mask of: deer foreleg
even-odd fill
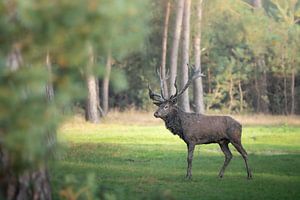
[[[187,170],[186,178],[189,179],[191,179],[192,175],[192,166],[193,154],[195,146],[194,144],[187,144],[188,151],[187,162],[188,163]]]

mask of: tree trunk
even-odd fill
[[[269,103],[267,91],[267,75],[266,68],[263,57],[259,57],[255,59],[255,79],[256,99],[256,111],[260,113],[269,113]]]
[[[188,67],[189,61],[189,55],[190,27],[190,14],[191,0],[185,0],[184,10],[183,21],[183,32],[182,51],[182,64],[180,68],[180,88],[183,88],[187,81],[188,81],[189,75],[189,71]],[[180,97],[179,100],[179,106],[186,112],[190,112],[189,98],[188,91],[187,89]]]
[[[86,113],[87,121],[89,121],[93,123],[97,123],[100,121],[99,117],[98,102],[99,104],[98,97],[99,99],[98,94],[99,94],[97,90],[98,90],[97,83],[98,85],[98,79],[93,75],[88,75],[87,78],[87,83],[88,95],[87,100]]]
[[[93,76],[93,73],[94,57],[92,48],[90,46],[89,52],[90,60],[88,65],[87,66],[87,71],[86,80],[88,92],[87,98],[86,111],[86,120],[93,123],[99,123],[100,119],[100,116],[98,108],[100,107],[99,104],[100,100],[99,99],[99,95],[98,80],[94,74]]]
[[[208,66],[207,72],[208,86],[208,93],[211,94],[212,94],[212,87],[211,84],[212,86],[211,81],[211,74],[210,69]]]
[[[49,51],[46,56],[46,66],[48,73],[48,79],[49,79],[47,84],[46,87],[46,93],[47,99],[48,101],[52,101],[54,97],[54,91],[52,81],[52,64],[51,66]]]
[[[200,71],[201,72],[201,30],[202,7],[202,4],[203,0],[198,0],[197,7],[197,15],[196,32],[194,45],[195,57],[195,69]],[[193,92],[194,96],[195,112],[198,113],[204,113],[204,107],[203,90],[202,77],[200,77],[194,81],[194,90]]]
[[[287,76],[285,62],[285,57],[283,51],[284,51],[282,48],[281,61],[281,69],[283,73],[283,85],[284,89],[283,87],[284,103],[283,112],[286,116],[288,113],[288,107],[287,102],[288,104],[287,95]]]
[[[231,75],[230,79],[229,92],[230,101],[229,106],[229,111],[231,111],[233,107],[233,79]]]
[[[22,54],[21,56],[20,48],[18,44],[15,44],[12,48],[12,49],[7,58],[6,63],[6,67],[9,68],[10,71],[15,71],[19,69],[21,66],[22,68],[23,63]]]
[[[264,57],[260,57],[258,61],[259,71],[259,79],[260,79],[259,83],[260,97],[261,109],[260,111],[264,113],[269,113],[269,102],[267,88],[267,75],[265,62]]]
[[[45,90],[46,94],[46,98],[49,103],[53,101],[54,99],[54,93],[52,73],[52,67],[51,60],[49,52],[47,52],[46,59],[46,66],[48,74],[48,79]],[[51,156],[55,153],[54,150],[55,146],[57,142],[56,132],[52,130],[48,130],[45,138],[49,156]]]
[[[294,115],[295,113],[295,69],[294,65],[292,67],[291,82],[291,114]],[[295,64],[296,63],[292,63],[294,64]]]
[[[178,54],[178,50],[181,32],[182,24],[183,13],[184,5],[184,0],[178,0],[177,7],[176,22],[175,27],[172,44],[170,59],[170,80],[169,95],[171,95],[175,93],[175,89],[174,85],[177,74],[177,66]]]
[[[243,97],[243,93],[241,85],[241,80],[239,79],[238,83],[240,98],[240,112],[244,111],[243,110],[243,100],[244,102]]]
[[[7,200],[51,200],[52,198],[51,193],[51,189],[47,167],[41,164],[38,169],[34,169],[23,171],[18,173],[12,169],[10,165],[10,161],[9,152],[6,151],[0,146],[0,198],[3,198]],[[11,52],[8,56],[7,62],[7,66],[10,70],[15,71],[22,67],[22,57],[19,48],[15,46]]]
[[[261,0],[252,0],[252,3],[253,7],[257,8],[261,8],[262,7],[262,3]]]
[[[287,103],[288,105],[287,94],[287,76],[285,71],[284,73],[284,114],[287,115],[288,113],[288,106]]]
[[[256,75],[257,83],[256,81],[257,93],[257,112],[268,113],[269,113],[269,103],[267,91],[267,74],[265,62],[265,59],[263,55],[261,55],[256,58],[257,71]],[[255,9],[262,9],[262,1],[260,0],[252,0],[252,4]]]
[[[17,175],[15,174],[10,170],[9,169],[7,173],[11,173],[5,177],[8,183],[8,184],[1,188],[6,190],[4,194],[6,200],[50,200],[52,199],[51,192],[49,177],[46,167],[40,167],[40,169],[36,169],[35,171],[31,172],[26,171],[21,174]],[[3,186],[2,184],[1,187]]]
[[[102,92],[103,114],[104,116],[107,115],[109,107],[109,85],[110,77],[112,62],[111,53],[109,52],[107,56],[107,59],[105,71],[105,75],[103,81],[102,88]]]
[[[260,95],[258,76],[258,67],[256,62],[254,65],[255,69],[254,70],[254,81],[255,89],[256,93],[255,98],[256,105],[255,106],[256,112],[260,112],[261,108],[259,107],[261,107],[260,104]]]
[[[166,77],[166,59],[167,49],[168,31],[169,21],[170,11],[170,7],[171,5],[170,0],[168,0],[166,4],[166,13],[164,21],[164,27],[162,43],[162,51],[161,66],[160,71],[161,77],[163,81],[163,87],[162,89],[165,97],[168,98],[169,96],[167,84]]]

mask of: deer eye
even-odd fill
[[[165,110],[169,108],[168,104],[167,106],[166,104],[164,107]]]

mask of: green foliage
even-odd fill
[[[124,108],[129,105],[144,109],[149,107],[146,90],[148,81],[155,88],[159,87],[155,70],[161,64],[161,44],[166,1],[152,1],[122,0],[105,1],[91,0],[86,1],[80,0],[66,0],[53,2],[32,0],[24,1],[16,0],[9,4],[3,1],[0,6],[1,14],[0,24],[2,28],[0,32],[1,45],[6,48],[0,49],[0,63],[5,64],[6,49],[13,43],[20,43],[23,48],[24,57],[31,62],[44,60],[45,54],[49,51],[54,63],[67,68],[71,66],[80,68],[83,77],[89,56],[87,48],[92,48],[96,57],[96,63],[91,69],[101,77],[103,76],[106,56],[110,51],[115,62],[114,67],[118,73],[112,73],[113,78],[118,84],[113,83],[110,105]],[[239,112],[243,109],[255,111],[257,98],[266,99],[270,111],[278,109],[278,104],[272,104],[272,99],[283,99],[284,88],[280,86],[279,90],[272,90],[272,82],[267,82],[267,94],[260,95],[253,85],[262,73],[266,73],[268,80],[273,80],[282,84],[284,77],[289,78],[293,70],[297,72],[295,77],[299,76],[299,34],[299,15],[300,1],[296,0],[281,1],[277,0],[262,1],[262,9],[252,8],[251,1],[231,0],[212,0],[203,2],[202,33],[201,43],[204,50],[202,54],[202,67],[205,74],[210,74],[210,81],[207,77],[203,79],[207,109],[221,109],[228,108],[228,104],[236,104],[228,112]],[[168,39],[168,48],[170,49],[173,35],[176,1],[172,1]],[[195,31],[195,9],[197,1],[192,2],[192,11],[191,38],[193,39]],[[234,98],[230,100],[228,81],[232,79],[233,83]],[[264,66],[257,67],[257,60],[264,61]],[[240,81],[244,99],[240,101],[241,93],[239,87]],[[296,80],[296,93],[299,93],[299,84]],[[291,96],[290,91],[286,91],[290,103]],[[193,53],[193,40],[191,40],[191,56]],[[283,113],[282,106],[276,113]],[[193,55],[189,61],[193,64]],[[290,88],[290,80],[288,80],[288,88]],[[144,35],[148,36],[143,41]],[[299,104],[296,111],[300,110]],[[121,85],[123,92],[119,90]],[[239,104],[243,104],[240,108]]]
[[[28,167],[34,163],[39,162],[45,155],[48,149],[43,147],[45,144],[45,134],[51,127],[51,131],[56,125],[55,121],[49,119],[54,118],[55,112],[54,108],[46,105],[45,98],[44,87],[46,78],[43,71],[39,69],[33,69],[25,68],[16,72],[6,72],[2,74],[0,79],[1,81],[0,93],[1,111],[0,119],[1,127],[1,143],[8,152],[14,169],[22,169]],[[33,143],[32,141],[37,141]]]
[[[127,80],[125,75],[124,72],[119,69],[113,69],[112,73],[113,75],[111,79],[112,83],[112,87],[113,86],[115,92],[119,92],[128,88],[128,82],[125,80]]]
[[[18,0],[11,1],[1,1],[0,6],[0,90],[0,125],[1,149],[9,158],[9,168],[16,172],[33,168],[45,162],[49,157],[49,151],[47,139],[48,134],[54,134],[63,119],[63,111],[75,101],[80,101],[86,94],[83,82],[85,71],[85,67],[89,61],[89,54],[88,50],[91,46],[97,59],[92,71],[101,73],[101,58],[106,57],[110,50],[114,58],[121,59],[141,46],[141,42],[146,33],[147,14],[143,11],[147,5],[147,1],[127,0],[87,0],[64,0],[60,1],[30,0],[26,1]],[[11,71],[5,67],[7,56],[14,47],[20,50],[23,62],[18,71]],[[120,70],[115,70],[113,76],[113,86],[118,91],[127,87],[126,78]],[[54,102],[48,102],[45,93],[45,87],[47,83],[53,84],[55,92]],[[53,71],[50,78],[45,66],[46,54],[50,54]]]
[[[47,102],[45,88],[47,81],[47,73],[44,67],[35,66],[23,67],[16,71],[12,72],[8,70],[4,70],[1,74],[0,85],[0,94],[1,110],[0,114],[1,134],[1,148],[9,157],[9,166],[14,170],[18,172],[24,170],[33,168],[43,163],[53,149],[53,146],[49,144],[47,138],[49,134],[54,134],[62,119],[62,113],[58,111],[79,96],[78,88],[76,89],[69,84],[73,83],[68,79],[70,74],[56,77],[56,98],[54,102]]]
[[[202,45],[205,50],[202,55],[202,65],[206,73],[210,75],[210,80],[204,79],[204,85],[207,109],[220,109],[228,107],[228,103],[232,102],[228,97],[230,92],[229,80],[233,80],[233,103],[236,105],[240,104],[241,91],[237,88],[240,81],[244,99],[243,107],[249,110],[255,110],[257,106],[254,102],[259,98],[263,99],[268,105],[271,111],[276,109],[283,113],[282,100],[279,107],[274,103],[273,99],[283,99],[284,90],[283,86],[277,90],[273,89],[272,81],[279,82],[283,81],[283,77],[289,78],[293,69],[298,74],[299,63],[296,58],[295,54],[299,53],[297,42],[299,39],[299,25],[295,23],[298,19],[296,14],[299,6],[299,1],[264,1],[263,8],[254,8],[250,5],[251,1],[246,2],[233,0],[221,1],[210,1],[204,2]],[[260,88],[260,74],[266,73],[268,77],[267,88],[268,96],[261,95],[256,87],[250,87],[257,81]],[[237,111],[233,105],[229,111]],[[241,107],[237,110],[241,112]]]

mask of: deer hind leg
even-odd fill
[[[225,170],[229,163],[232,158],[232,154],[228,146],[229,142],[228,140],[224,140],[219,143],[219,145],[225,156],[224,164],[223,165],[219,173],[219,177],[222,178],[224,174]]]
[[[231,141],[231,142],[233,145],[242,156],[245,162],[245,164],[247,172],[247,178],[250,179],[252,178],[252,174],[248,164],[248,156],[246,151],[243,147],[240,141],[240,140],[236,141]]]

